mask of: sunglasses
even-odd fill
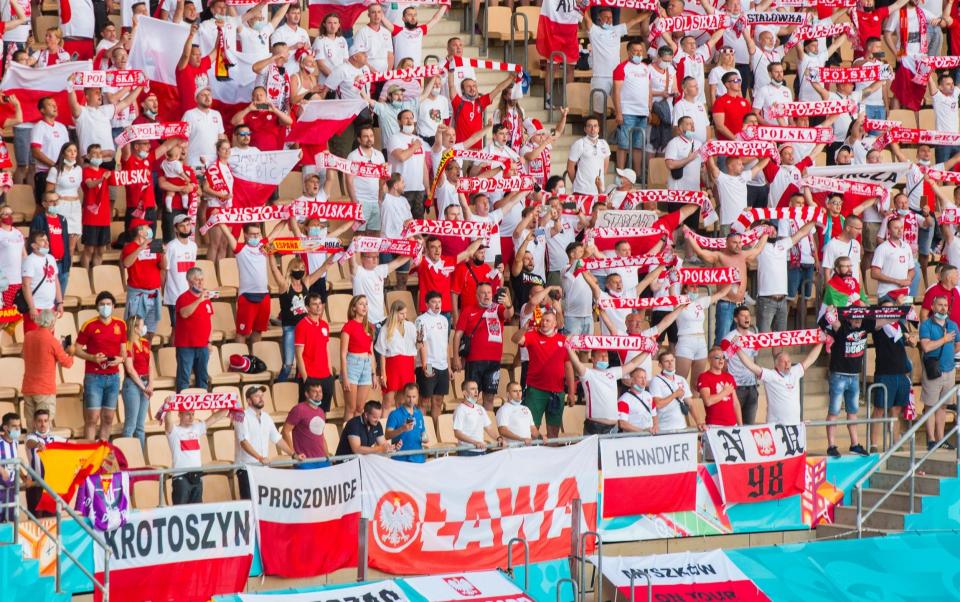
[[[739,78],[736,78],[728,80],[728,83],[740,83],[743,81]]]

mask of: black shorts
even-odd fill
[[[422,399],[434,396],[446,396],[449,391],[450,380],[449,379],[449,372],[447,369],[441,370],[434,369],[433,376],[427,377],[422,368],[416,368],[415,372],[417,385]]]
[[[472,380],[478,383],[479,388],[482,393],[495,394],[498,392],[500,375],[500,365],[499,361],[480,360],[482,361],[468,361],[465,366],[465,380]]]
[[[678,339],[678,328],[676,322],[674,322],[666,329],[664,333],[671,344],[676,344]],[[666,311],[650,311],[650,320],[651,326],[656,326],[670,313]]]
[[[109,226],[100,226],[82,225],[81,243],[85,246],[105,246],[109,245],[111,232]]]

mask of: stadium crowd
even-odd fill
[[[537,43],[565,53],[571,77],[584,45],[592,85],[611,101],[577,123],[560,107],[555,125],[525,116],[524,81],[513,73],[484,90],[460,37],[449,37],[441,74],[366,83],[369,74],[424,65],[422,42],[447,9],[421,24],[416,4],[371,4],[364,24],[346,28],[336,13],[323,15],[316,36],[307,32],[308,13],[295,4],[172,1],[122,3],[131,25],[119,28],[108,17],[116,3],[83,0],[60,26],[39,30],[20,0],[1,0],[5,62],[39,69],[86,58],[106,72],[131,69],[127,56],[143,17],[191,24],[177,67],[178,118],[187,124],[186,137],[116,143],[128,126],[159,122],[158,96],[146,87],[82,87],[67,95],[69,114],[50,96],[38,100],[39,120],[29,123],[16,93],[0,100],[1,125],[12,130],[14,156],[8,187],[31,186],[36,206],[32,221],[20,224],[11,203],[0,207],[0,271],[5,311],[22,314],[22,412],[3,416],[0,458],[15,457],[20,439],[32,455],[56,439],[59,372],[82,360],[83,440],[145,436],[162,348],[175,348],[175,392],[211,388],[210,347],[227,311],[242,352],[222,360],[243,375],[244,419],[234,423],[237,463],[269,462],[272,444],[315,467],[329,455],[323,431],[332,409],[343,409],[338,455],[421,449],[455,395],[454,438],[484,454],[490,441],[502,445],[558,436],[570,406],[586,405],[582,433],[649,432],[802,419],[801,378],[828,347],[829,419],[857,417],[869,335],[876,350],[874,415],[911,408],[911,357],[922,362],[922,403],[931,404],[954,384],[960,256],[952,169],[960,159],[957,61],[926,62],[960,53],[960,21],[954,0],[817,2],[671,0],[623,19],[619,8],[544,0]],[[345,174],[301,157],[299,199],[272,197],[269,204],[347,202],[361,205],[363,219],[343,223],[308,214],[263,223],[215,223],[201,236],[200,225],[232,207],[237,159],[294,146],[287,134],[309,103],[323,99],[363,99],[366,108],[330,141],[330,151],[355,166],[386,166],[385,177],[359,168]],[[775,346],[773,368],[760,367],[762,350],[738,346],[740,336],[790,330],[791,314],[822,299],[817,325],[825,334],[800,356]],[[75,341],[55,336],[76,279],[105,264],[119,248],[119,286],[92,292],[95,314],[79,324]],[[199,467],[208,432],[225,414],[183,412],[163,418],[175,469]],[[250,104],[228,115],[216,108],[211,83],[239,50],[259,54]],[[806,172],[818,165],[881,167],[907,161],[905,186],[847,189]],[[265,405],[268,388],[247,377],[263,368],[255,346],[265,336],[280,336],[280,358],[262,381],[297,382],[297,402],[277,427]],[[601,238],[597,225],[608,210],[651,217],[623,237]],[[734,268],[735,279],[709,287],[677,276],[687,267]],[[235,304],[200,261],[209,266],[235,261],[238,278]],[[933,108],[930,139],[892,118],[899,108],[917,112]],[[658,198],[636,176],[662,157],[669,192]],[[174,479],[175,502],[201,500],[199,472]],[[351,235],[384,239],[380,251],[330,248],[330,239],[350,246]],[[278,236],[324,244],[291,256],[277,250]],[[424,218],[448,222],[450,234],[408,234]],[[569,129],[577,131],[564,164],[554,164],[555,146]],[[347,304],[326,304],[338,280],[353,295]],[[148,168],[151,178],[119,185],[115,174]],[[943,437],[945,410],[927,429],[930,446]],[[543,17],[565,12],[580,15],[571,29]],[[122,235],[111,230],[114,201],[122,197]],[[851,426],[849,452],[868,454]],[[828,429],[829,455],[841,455],[834,429]],[[706,204],[683,201],[686,191],[706,193]],[[486,236],[473,236],[465,224],[489,226]],[[920,314],[887,311],[917,302]],[[568,343],[596,333],[617,338]],[[626,336],[652,342],[642,347],[623,342]],[[123,428],[114,425],[122,402]],[[241,470],[241,494],[250,489]]]

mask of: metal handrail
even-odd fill
[[[547,65],[547,76],[546,81],[550,83],[544,85],[550,88],[545,91],[550,100],[548,108],[548,122],[553,123],[553,106],[567,106],[566,99],[567,78],[566,55],[561,51],[554,51],[549,54]],[[562,95],[559,104],[553,94],[555,86],[555,70],[558,63],[553,59],[558,58],[561,65],[561,87]]]
[[[484,14],[483,17],[482,40],[481,51],[480,49],[481,56],[485,57],[489,55],[489,14]],[[486,8],[486,2],[484,7]],[[480,0],[473,0],[478,1]]]
[[[514,578],[514,571],[512,550],[515,543],[519,543],[523,546],[524,558],[523,562],[524,570],[524,590],[526,593],[529,589],[529,545],[526,539],[520,536],[511,538],[508,542],[507,573]]]
[[[581,583],[585,583],[586,563],[586,542],[591,536],[595,539],[597,547],[597,561],[594,576],[599,576],[597,589],[590,590],[594,594],[594,601],[599,597],[596,594],[597,590],[602,582],[602,574],[603,542],[601,534],[597,531],[592,531],[588,530],[581,534],[578,542],[579,572],[579,576]],[[579,591],[580,597],[580,602],[584,602],[587,586],[582,586]],[[589,582],[593,585],[593,578]]]
[[[915,477],[916,471],[923,462],[946,441],[947,435],[925,454],[919,462],[915,463],[915,434],[927,421],[932,419],[940,408],[945,405],[950,398],[960,399],[960,386],[955,385],[933,406],[925,409],[923,416],[888,450],[878,458],[877,463],[860,478],[854,485],[857,512],[856,527],[858,538],[862,536],[863,524],[908,478],[910,482],[910,507],[912,511],[914,501]],[[864,485],[889,459],[893,454],[908,442],[910,446],[910,466],[901,478],[864,514],[862,498]],[[954,426],[950,434],[958,430],[958,426]],[[960,446],[958,446],[957,453],[960,460]]]
[[[640,572],[646,581],[647,593],[647,601],[652,602],[652,580],[647,570]],[[635,602],[635,571],[631,570],[630,575],[630,602]]]
[[[884,392],[884,412],[883,417],[888,419],[890,410],[890,395],[886,384],[875,382],[867,387],[866,401],[868,408],[874,408],[874,392],[882,388]],[[886,450],[892,439],[892,423],[882,430],[882,448]]]
[[[517,31],[516,22],[516,17],[522,17],[523,25],[523,60],[521,64],[525,70],[527,69],[529,53],[529,21],[528,14],[514,11],[511,16],[510,45],[504,47],[504,57],[506,62],[513,62],[513,51],[516,42],[515,37]]]
[[[561,590],[564,583],[570,583],[573,589],[573,598],[574,602],[578,601],[580,596],[579,592],[579,588],[577,583],[574,579],[570,578],[563,578],[558,580],[556,584],[556,593],[555,598],[556,602],[561,602]]]
[[[591,88],[589,95],[589,102],[590,106],[588,108],[592,113],[599,114],[601,137],[606,137],[606,127],[608,111],[607,110],[609,97],[605,89],[599,88]],[[594,108],[594,97],[598,92],[602,98],[602,110],[598,112]]]
[[[21,469],[29,476],[35,485],[39,485],[56,503],[56,516],[57,534],[55,535],[42,525],[39,519],[26,508],[22,509],[28,520],[34,524],[49,538],[55,542],[57,549],[57,557],[55,563],[55,584],[57,593],[62,593],[62,570],[60,556],[61,552],[71,560],[102,594],[104,601],[109,602],[109,561],[111,550],[103,536],[87,524],[83,517],[72,508],[58,493],[54,491],[30,465],[19,458],[0,460],[0,467],[15,467],[8,470],[14,470],[14,485],[15,493],[13,529],[13,544],[19,544],[19,526],[21,509],[19,501],[21,486]],[[62,545],[61,534],[61,521],[64,510],[69,517],[74,519],[79,526],[104,552],[104,578],[102,583],[69,551]],[[4,513],[8,505],[3,505]]]

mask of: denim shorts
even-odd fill
[[[853,374],[831,373],[829,376],[829,405],[828,414],[831,416],[839,416],[842,402],[847,414],[856,414],[859,407],[859,398],[860,382],[859,375]]]
[[[368,353],[367,355],[347,353],[346,359],[347,363],[346,369],[348,382],[357,385],[372,385],[372,368],[371,357]]]
[[[594,323],[592,317],[577,317],[567,316],[564,320],[564,333],[567,335],[592,335],[594,331]]]
[[[119,374],[86,374],[84,378],[84,408],[88,410],[97,410],[102,409],[113,410],[117,408],[120,385],[120,379]]]
[[[647,123],[647,116],[629,115],[623,115],[624,123],[617,128],[616,142],[618,147],[623,150],[628,149],[631,145],[631,134],[630,130],[633,130],[632,135],[632,147],[640,150],[643,146],[644,131]]]
[[[923,255],[928,255],[931,253],[932,245],[934,238],[935,228],[918,228],[918,254]]]
[[[874,378],[874,383],[884,385],[877,390],[873,398],[873,403],[874,407],[881,408],[887,407],[887,394],[889,391],[890,397],[889,407],[906,407],[909,402],[911,385],[910,380],[905,374],[895,374],[889,375],[877,374]]]
[[[17,126],[13,128],[14,138],[14,151],[17,165],[25,167],[36,163],[32,155],[31,148],[31,139],[33,127],[32,123],[29,127],[23,126]]]

